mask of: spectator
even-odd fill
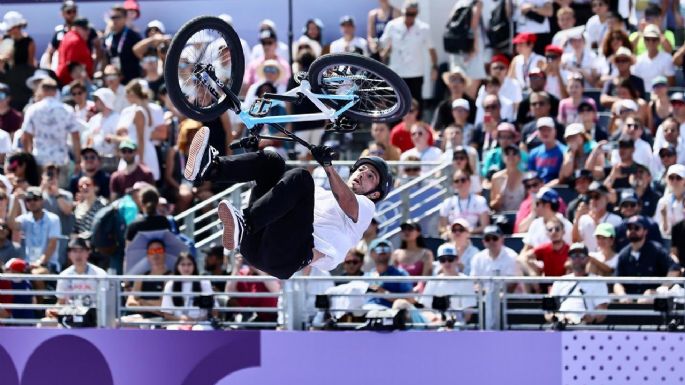
[[[7,173],[12,174],[16,179],[23,180],[31,186],[38,186],[41,182],[41,177],[35,158],[30,153],[24,152],[20,152],[12,155],[7,159],[7,167],[6,169]]]
[[[671,251],[678,261],[681,267],[685,265],[685,229],[682,227],[685,226],[685,221],[680,221],[675,224],[672,228],[671,237],[672,235],[672,240]]]
[[[450,232],[447,238],[449,239],[448,243],[456,248],[459,259],[457,263],[460,272],[462,272],[466,275],[471,275],[471,263],[473,256],[479,252],[480,250],[474,246],[470,239],[471,229],[467,220],[463,218],[457,218],[451,225]]]
[[[161,307],[167,309],[182,308],[174,311],[165,310],[161,312],[166,321],[179,321],[180,324],[167,326],[167,330],[182,330],[186,329],[199,330],[210,330],[211,326],[204,324],[196,324],[199,322],[206,321],[208,317],[208,310],[197,307],[196,302],[201,296],[208,296],[213,299],[213,292],[211,284],[208,280],[192,281],[177,281],[171,280],[166,282],[164,286]],[[175,263],[174,270],[174,276],[195,276],[199,275],[197,264],[194,258],[188,253],[182,252],[178,257]],[[185,327],[184,324],[190,324]]]
[[[545,118],[552,119],[556,130],[556,139],[562,143],[564,140],[564,126],[554,120],[554,115],[552,108],[552,95],[544,91],[532,92],[527,100],[529,101],[531,120],[522,126],[521,137],[525,138],[525,146],[530,150],[542,144],[539,137],[537,124],[538,119]],[[525,160],[527,166],[528,157],[526,152]]]
[[[158,214],[157,211],[160,197],[155,187],[150,186],[140,190],[140,198],[142,206],[142,215],[128,225],[126,232],[126,236],[127,244],[131,242],[139,232],[144,231],[167,230],[171,230],[170,220],[164,216]]]
[[[627,81],[633,88],[639,98],[644,98],[646,94],[645,91],[645,82],[641,77],[637,76],[631,72],[631,65],[635,65],[635,58],[629,48],[623,47],[619,47],[610,59],[615,67],[616,74],[606,78],[600,98],[600,103],[607,108],[611,108],[615,103],[621,99],[618,95],[617,89],[619,85]]]
[[[60,220],[58,216],[44,209],[43,194],[40,188],[32,186],[25,191],[15,190],[13,194],[16,203],[12,207],[7,221],[9,228],[13,231],[21,231],[24,235],[25,254],[34,274],[38,274],[50,272],[55,273],[60,271],[57,246],[58,239],[61,235],[61,229]],[[19,199],[23,201],[27,211],[26,213],[19,215],[20,208]]]
[[[205,254],[204,263],[204,275],[217,276],[229,276],[230,274],[226,269],[226,264],[224,250],[223,246],[216,246],[214,243],[201,251]],[[225,286],[228,280],[222,279],[211,281],[212,291],[219,293],[223,293],[225,290]]]
[[[110,64],[104,67],[103,73],[105,86],[113,92],[115,96],[112,109],[115,113],[121,113],[123,109],[129,106],[129,101],[127,100],[125,87],[121,83],[122,79],[121,72],[116,66]]]
[[[165,286],[165,281],[160,281],[147,280],[143,281],[134,281],[130,291],[137,293],[141,292],[148,293],[144,295],[132,294],[127,297],[126,303],[126,307],[161,307],[162,303],[162,293]],[[166,268],[166,252],[164,243],[160,240],[151,240],[147,246],[147,253],[146,258],[151,269],[143,274],[150,275],[156,276],[173,274]],[[146,319],[162,317],[162,313],[157,311],[146,311],[137,316],[130,317],[130,319],[137,319],[141,318]]]
[[[514,233],[526,232],[532,220],[536,218],[536,215],[533,209],[535,208],[536,196],[541,187],[544,185],[543,181],[535,171],[529,171],[524,174],[522,180],[526,195],[524,200],[520,206],[517,212],[514,230]]]
[[[559,98],[550,91],[544,91],[549,89],[548,84],[547,75],[540,67],[529,71],[530,93],[527,97],[523,99],[518,108],[516,123],[520,126],[535,120],[540,116],[536,116],[532,108],[534,94],[538,100],[536,105],[539,109],[546,107],[540,104],[541,98],[546,98],[549,108],[546,116],[556,116],[558,113]],[[559,91],[554,94],[558,95]]]
[[[401,12],[396,8],[391,5],[389,0],[379,0],[379,7],[373,9],[368,12],[367,29],[367,39],[370,53],[374,59],[380,59],[379,50],[379,39],[382,37],[385,27],[389,21],[402,15]]]
[[[603,84],[617,76],[625,78],[631,76],[629,63],[634,61],[634,57],[632,53],[632,46],[626,32],[622,30],[612,30],[607,32],[603,41],[601,49],[599,51],[599,62],[601,74],[600,82]],[[644,95],[644,83],[640,88],[636,81],[641,79],[633,76],[635,88],[641,92],[641,95]],[[617,54],[622,47],[626,49],[621,51],[622,61],[617,61]]]
[[[86,176],[82,176],[79,180],[77,186],[78,186],[77,201],[74,208],[74,217],[75,221],[74,228],[74,233],[79,234],[90,234],[95,216],[98,211],[108,204],[105,198],[96,194],[97,188],[92,177]]]
[[[23,260],[25,259],[24,250],[16,245],[13,241],[12,231],[7,222],[4,218],[0,218],[0,266],[15,258]],[[7,195],[5,195],[3,200],[7,201]]]
[[[607,0],[592,0],[591,4],[594,15],[589,18],[585,26],[585,31],[589,46],[588,48],[594,49],[598,49],[606,34],[609,30],[608,20],[610,16],[610,8]]]
[[[648,115],[648,106],[645,100],[640,98],[628,79],[619,80],[615,79],[611,82],[615,83],[617,100],[611,107],[612,115],[609,124],[609,132],[614,132],[614,141],[618,136],[627,118],[632,115],[640,119],[641,121],[646,122]]]
[[[78,80],[75,80],[68,84],[69,90],[69,95],[73,104],[74,109],[73,113],[77,119],[81,124],[85,124],[94,113],[94,102],[88,99],[88,91],[84,83]]]
[[[393,127],[390,134],[390,140],[391,144],[399,148],[403,152],[404,152],[414,147],[411,135],[411,128],[416,124],[426,124],[418,120],[419,110],[419,104],[417,100],[413,99],[412,98],[410,110],[402,119],[402,121]],[[428,145],[433,146],[433,138],[431,134],[428,138]]]
[[[646,51],[638,56],[635,64],[632,70],[633,74],[643,79],[646,91],[651,93],[652,87],[652,80],[658,76],[665,76],[670,86],[675,85],[675,72],[671,55],[663,51],[659,51],[659,44],[662,39],[659,27],[652,25],[646,26],[643,34],[646,47]]]
[[[605,319],[606,315],[602,314],[591,314],[589,313],[600,310],[607,310],[609,300],[607,286],[603,282],[581,281],[555,281],[551,287],[550,295],[562,298],[559,308],[564,323],[577,324],[591,324],[600,323]],[[586,247],[581,243],[574,243],[569,249],[569,256],[572,272],[564,277],[588,277],[587,267],[590,262],[591,258]],[[551,320],[550,315],[546,315],[547,320]]]
[[[86,91],[86,96],[89,101],[92,97],[92,93],[97,90],[98,86],[94,84],[88,74],[84,65],[77,62],[73,62],[67,65],[67,69],[72,79],[72,82],[62,87],[60,92],[61,92],[62,97],[66,98],[71,95],[71,84],[74,83],[74,84],[79,83],[83,86]]]
[[[414,156],[419,158],[421,162],[434,162],[439,161],[442,155],[442,151],[438,148],[431,145],[429,139],[432,135],[431,129],[424,123],[416,123],[411,128],[411,138],[414,145],[411,149],[405,151],[400,155],[400,160],[405,160],[409,157]],[[424,174],[432,171],[434,166],[422,166],[422,174]]]
[[[497,76],[487,76],[483,81],[476,100],[476,105],[477,105],[475,122],[482,122],[484,119],[485,111],[484,107],[485,97],[489,95],[498,96],[500,115],[503,120],[512,121],[515,119],[516,106],[513,100],[510,99],[502,93],[502,81]],[[519,92],[516,97],[519,102],[521,101],[521,96]],[[501,68],[500,64],[495,64],[493,68]],[[499,70],[499,72],[504,72],[504,70]],[[512,81],[515,79],[508,78]]]
[[[330,45],[330,53],[339,53],[350,52],[360,54],[365,56],[369,56],[366,39],[356,36],[356,32],[355,21],[353,17],[345,14],[340,20],[340,28],[342,37],[334,41]]]
[[[585,134],[591,139],[598,143],[601,141],[605,141],[609,139],[609,135],[606,127],[600,125],[597,118],[597,112],[593,104],[586,102],[581,102],[578,107],[578,112],[580,119],[580,124],[583,125]]]
[[[496,139],[499,146],[487,151],[484,156],[483,164],[481,168],[481,175],[488,179],[492,177],[493,173],[502,170],[506,167],[504,149],[510,146],[516,146],[520,139],[520,135],[513,124],[506,122],[502,122],[497,126]],[[516,166],[522,171],[525,171],[527,167],[528,155],[525,151],[521,154],[519,150],[519,162]]]
[[[122,76],[122,81],[126,84],[135,78],[140,77],[141,73],[140,61],[133,51],[133,47],[142,39],[138,33],[126,25],[126,9],[120,6],[113,6],[110,12],[111,29],[104,41],[107,56],[110,64],[120,72]],[[107,70],[104,75],[107,76]]]
[[[450,296],[450,305],[448,309],[450,313],[457,312],[457,321],[464,322],[468,322],[471,317],[471,313],[463,313],[468,308],[475,308],[477,304],[476,296],[472,282],[461,280],[442,280],[438,281],[428,281],[422,293],[420,302],[427,308],[432,308],[432,301],[435,296]],[[442,277],[466,277],[467,275],[462,272],[460,257],[457,250],[453,245],[447,244],[443,244],[438,249],[437,259],[440,267],[437,276]],[[440,315],[430,313],[429,322],[435,322],[440,321]]]
[[[377,277],[404,277],[409,275],[406,271],[391,264],[392,245],[388,240],[376,239],[371,244],[369,248],[371,257],[375,264],[375,268],[370,272],[366,276]],[[405,281],[398,282],[386,281],[378,284],[373,284],[369,286],[369,291],[382,294],[389,293],[411,293],[413,286],[411,282]],[[368,299],[364,307],[366,309],[391,308],[396,298],[386,298],[374,297]],[[432,260],[431,265],[432,270]]]
[[[476,123],[476,126],[474,130],[469,144],[474,147],[479,151],[479,154],[484,154],[489,150],[495,148],[497,144],[496,139],[496,129],[503,120],[501,113],[501,104],[499,98],[495,95],[490,94],[485,96],[482,104],[484,112],[483,120]]]
[[[633,51],[639,56],[647,50],[646,37],[648,31],[648,27],[652,26],[650,31],[654,31],[655,26],[659,32],[657,38],[660,40],[657,42],[659,50],[663,50],[667,53],[671,53],[675,44],[675,37],[672,31],[666,30],[662,33],[661,29],[663,25],[662,20],[663,11],[659,5],[655,3],[650,3],[644,11],[644,18],[639,22],[637,31],[631,33],[629,38],[633,45]]]
[[[437,54],[432,42],[429,25],[417,19],[419,12],[418,1],[406,0],[402,10],[403,16],[399,17],[388,22],[379,41],[381,48],[381,57],[387,58],[389,67],[401,77],[408,85],[413,98],[418,101],[418,114],[420,118],[423,107],[422,89],[424,68],[425,68],[423,52],[428,49],[432,66],[431,78],[434,82],[437,78]]]
[[[576,20],[573,8],[566,6],[562,6],[556,12],[556,20],[559,27],[559,31],[555,33],[552,39],[552,45],[560,48],[564,51],[569,52],[573,49],[567,44],[569,40],[569,36],[577,34],[578,32],[583,33],[585,29],[585,26],[581,25],[576,26]]]
[[[123,196],[129,188],[133,187],[136,182],[146,182],[150,184],[154,184],[154,178],[152,174],[146,166],[139,164],[136,160],[136,144],[128,140],[120,141],[119,148],[122,160],[127,164],[125,170],[119,170],[113,173],[110,179],[110,200],[113,201]]]
[[[23,147],[26,152],[32,152],[39,166],[44,166],[51,163],[60,167],[63,179],[59,181],[61,186],[66,186],[68,181],[69,151],[67,144],[67,136],[71,136],[75,165],[74,172],[79,172],[81,162],[80,157],[81,148],[80,137],[81,124],[77,121],[70,108],[57,98],[57,83],[51,79],[41,81],[40,89],[43,95],[43,99],[27,108],[22,128],[24,134],[23,141]]]
[[[620,251],[629,244],[626,228],[627,220],[633,216],[638,215],[643,215],[644,222],[647,232],[647,240],[655,242],[659,244],[663,244],[663,239],[658,224],[650,217],[645,216],[641,210],[643,204],[638,197],[634,190],[630,189],[626,189],[621,192],[619,208],[619,212],[622,218],[621,224],[615,227],[615,241],[613,245],[616,252]],[[650,203],[656,208],[656,200]]]
[[[519,263],[522,265],[526,275],[553,277],[565,275],[567,271],[566,266],[570,245],[563,240],[563,225],[560,219],[556,217],[552,217],[545,222],[545,229],[550,241],[542,244],[534,248],[522,251],[518,258]],[[534,291],[544,293],[548,292],[549,285],[545,284],[540,285],[534,284]]]
[[[30,96],[24,86],[25,82],[33,73],[36,67],[35,54],[35,43],[32,37],[24,31],[28,24],[23,15],[16,11],[10,11],[4,14],[2,23],[4,27],[5,32],[3,33],[5,40],[4,46],[12,46],[7,59],[3,59],[2,62],[8,61],[6,67],[3,63],[3,70],[0,74],[0,82],[8,83],[13,90],[12,107],[21,111],[26,104]]]
[[[630,136],[621,136],[618,141],[618,157],[612,156],[612,160],[617,158],[617,162],[612,167],[607,178],[604,183],[607,188],[611,191],[613,189],[622,189],[630,187],[629,180],[629,176],[637,171],[637,164],[634,160],[633,155],[635,151],[635,142]]]
[[[77,237],[69,241],[68,248],[68,255],[71,266],[62,271],[58,280],[56,290],[58,299],[57,303],[61,305],[69,304],[73,304],[77,306],[94,307],[96,303],[100,279],[106,277],[107,273],[100,268],[88,262],[90,252],[90,248],[85,239]],[[47,316],[57,318],[58,309],[49,309],[46,313]]]
[[[505,166],[504,169],[497,172],[492,176],[490,207],[496,212],[509,211],[514,211],[518,210],[526,195],[525,189],[523,185],[523,173],[519,168],[521,161],[521,150],[516,146],[511,144],[502,149]]]
[[[264,59],[265,53],[265,48],[261,41],[252,48],[251,55],[249,62],[250,65],[254,61],[260,61]],[[281,41],[276,40],[276,52],[278,56],[287,60],[288,60],[290,56],[289,48],[287,44]],[[271,19],[265,19],[260,22],[259,28],[260,36],[262,31],[267,30],[271,30],[274,36],[277,29],[276,25]]]
[[[651,147],[648,142],[641,138],[644,136],[644,127],[642,121],[637,117],[633,115],[629,115],[625,120],[621,132],[616,136],[620,137],[623,136],[633,140],[634,146],[633,158],[636,163],[643,165],[651,171],[653,169],[654,162]],[[619,162],[620,156],[617,149],[612,151],[611,163],[614,164]]]
[[[588,253],[590,258],[587,269],[588,273],[603,276],[612,276],[616,267],[618,259],[614,249],[616,236],[614,226],[608,223],[599,223],[595,229],[594,234],[595,239],[598,246],[597,251]]]
[[[401,231],[401,242],[400,247],[392,252],[391,257],[392,264],[404,270],[412,276],[431,276],[432,274],[434,257],[432,252],[426,247],[424,238],[421,233],[421,228],[419,224],[415,222],[408,221],[403,223],[400,227]]]
[[[50,42],[47,48],[44,56],[41,60],[41,67],[56,70],[59,59],[56,54],[62,41],[68,32],[73,29],[74,23],[79,17],[77,4],[72,0],[66,0],[62,2],[61,12],[64,23],[56,26]],[[95,53],[96,59],[98,63],[102,56],[101,42],[95,29],[89,28],[88,34],[86,39],[89,51]]]
[[[481,181],[480,177],[472,165],[471,155],[469,152],[470,147],[458,146],[452,151],[453,168],[454,172],[459,170],[464,172],[470,176],[470,181],[471,187],[470,192],[474,194],[479,194],[482,190]]]
[[[390,129],[386,123],[373,123],[371,127],[371,135],[377,145],[382,145],[382,154],[375,154],[387,161],[396,161],[400,159],[401,152],[399,148],[391,144],[390,139]],[[361,157],[372,155],[368,148],[362,152]]]
[[[245,66],[248,66],[252,57],[252,51],[249,45],[245,39],[239,37],[245,61]],[[220,18],[228,24],[235,29],[235,27],[233,23],[233,19],[231,15],[223,13],[218,16]],[[159,30],[163,35],[165,32],[164,30]],[[285,54],[287,54],[287,44],[286,46]],[[152,22],[147,25],[150,27]],[[263,50],[262,53],[263,55]]]
[[[0,83],[0,129],[10,135],[10,139],[14,137],[14,133],[21,128],[23,118],[22,114],[11,106],[12,91],[8,85],[4,83]]]
[[[291,71],[286,58],[282,57],[279,52],[277,47],[278,39],[274,29],[267,28],[260,31],[259,36],[260,43],[259,47],[263,47],[263,54],[258,58],[254,58],[250,62],[249,66],[246,68],[243,83],[244,93],[252,85],[258,82],[258,71],[267,60],[274,60],[279,63],[279,67],[283,71],[278,81],[275,85],[278,87],[284,87],[291,76]],[[257,47],[256,45],[253,51],[253,56]]]
[[[576,170],[585,169],[592,170],[593,174],[599,179],[603,178],[603,170],[606,162],[604,154],[606,152],[585,132],[585,126],[581,123],[572,123],[567,126],[564,135],[567,146],[567,151],[564,155],[564,159],[559,174],[559,179],[561,183],[566,183]]]
[[[669,143],[664,143],[659,150],[658,154],[657,171],[655,174],[655,179],[653,185],[656,191],[663,194],[667,188],[668,179],[666,174],[669,167],[677,162],[679,162],[678,157],[683,155],[678,153],[676,147]],[[668,122],[668,126],[663,130],[667,137],[671,135],[676,136],[678,133],[678,129],[677,125],[672,125]]]
[[[468,163],[472,170],[477,171],[480,167],[478,156],[478,152],[472,147],[464,144],[463,130],[461,126],[454,125],[450,125],[443,131],[440,143],[440,147],[443,152],[443,159],[447,160],[447,159],[451,158],[455,167],[456,167],[456,163],[455,154],[458,152],[466,154],[468,158]],[[476,175],[478,178],[478,182],[475,187],[480,190],[480,176]]]
[[[522,24],[518,26],[518,34],[512,41],[515,47],[517,54],[512,60],[509,70],[509,76],[517,81],[524,90],[530,89],[528,73],[534,68],[538,68],[545,62],[545,58],[534,52],[534,46],[540,37],[538,34],[542,31],[526,31],[527,26],[538,23],[528,19],[524,16],[520,16],[519,23],[523,18],[526,27],[522,28]],[[535,0],[535,2],[546,4],[540,10],[546,11],[548,5],[551,17],[551,4],[544,0]],[[549,21],[545,19],[546,26],[544,33],[549,33]],[[530,3],[526,3],[526,9],[531,9],[536,8]],[[544,48],[548,43],[538,43]],[[551,39],[550,36],[547,40]]]
[[[0,288],[4,282],[7,286],[1,289],[23,291],[27,294],[16,294],[8,296],[11,300],[11,303],[17,305],[36,305],[36,298],[31,293],[33,287],[30,281],[26,279],[11,279],[13,280],[0,281]],[[7,274],[27,274],[28,263],[22,258],[17,257],[9,260],[4,264],[4,272]],[[36,319],[35,311],[32,309],[0,309],[0,318],[3,318],[3,311],[7,318],[20,319]],[[6,301],[0,300],[0,303],[6,303],[10,301]]]
[[[247,281],[231,280],[226,283],[226,292],[231,293],[274,293],[274,297],[246,297],[236,296],[229,301],[229,306],[267,308],[276,308],[278,301],[277,293],[280,291],[280,285],[277,280],[269,279],[262,281]],[[234,261],[232,275],[236,277],[259,276],[266,278],[269,276],[265,273],[256,269],[244,262],[242,255],[236,254]],[[273,312],[257,312],[255,317],[251,319],[260,322],[274,322],[277,318],[277,313]]]
[[[553,45],[549,45],[545,47],[545,55],[546,61],[542,67],[541,71],[546,75],[546,82],[544,88],[534,91],[546,91],[555,98],[557,102],[554,106],[554,115],[558,114],[559,99],[568,97],[567,86],[568,73],[562,66],[561,59],[564,51],[561,47]],[[537,69],[531,69],[531,72],[537,72]],[[532,84],[530,89],[534,90]]]
[[[586,48],[585,38],[582,33],[577,33],[579,34],[570,36],[570,45],[573,51],[562,54],[562,67],[570,73],[578,73],[582,75],[585,80],[585,85],[590,87],[594,86],[599,79],[599,72],[597,62],[597,57],[594,52]]]
[[[448,125],[454,123],[464,126],[472,124],[475,118],[476,109],[476,105],[472,98],[465,92],[470,86],[470,81],[462,71],[457,69],[442,74],[442,80],[448,88],[449,96],[440,102],[434,112],[433,117],[432,125],[435,130],[439,131],[443,129]]]
[[[531,150],[528,160],[528,170],[536,171],[546,184],[550,184],[558,180],[564,157],[567,148],[556,139],[556,132],[555,123],[553,119],[549,117],[538,118],[536,125],[537,125],[537,131],[541,144]]]
[[[78,63],[85,66],[88,76],[92,77],[94,73],[94,67],[93,56],[88,44],[88,40],[91,30],[88,19],[82,18],[75,19],[68,32],[66,32],[58,48],[58,64],[56,73],[61,84],[64,85],[71,83],[73,79],[68,68],[71,63]]]
[[[365,272],[361,269],[364,263],[364,254],[356,249],[350,249],[346,255],[343,264],[342,262],[343,271],[339,274],[335,274],[341,276],[350,277],[363,276]],[[347,281],[338,281],[335,285],[339,285],[347,283]]]
[[[559,195],[555,190],[548,188],[542,188],[537,192],[534,213],[535,219],[532,220],[523,239],[524,246],[523,252],[527,251],[550,241],[550,237],[545,227],[545,223],[555,217],[559,219],[563,225],[563,239],[565,243],[570,244],[572,237],[572,231],[573,225],[559,213]]]
[[[588,192],[590,183],[594,180],[593,179],[591,170],[582,169],[578,170],[575,170],[573,175],[569,181],[569,186],[573,188],[577,196],[571,201],[570,201],[566,210],[566,218],[572,221],[575,219],[575,214],[578,209],[581,209],[581,206],[587,206],[589,202]],[[581,210],[588,210],[585,208]]]
[[[105,197],[109,197],[110,195],[109,187],[110,175],[101,168],[101,159],[98,151],[91,147],[86,147],[81,150],[81,168],[80,172],[72,176],[70,180],[70,190],[73,195],[80,191],[80,179],[85,176],[89,177],[95,185],[93,191],[96,196]]]
[[[667,253],[661,246],[646,239],[646,224],[642,216],[637,215],[628,219],[626,227],[630,245],[623,248],[618,254],[615,275],[621,277],[680,277],[680,267]],[[616,295],[635,294],[653,295],[657,286],[652,284],[627,284],[615,283],[613,290]],[[622,298],[620,302],[632,302],[632,299]]]
[[[456,193],[443,202],[440,208],[440,233],[443,234],[448,230],[448,224],[452,223],[459,218],[463,218],[467,220],[471,228],[471,232],[477,234],[482,232],[484,228],[490,224],[489,209],[487,202],[483,196],[471,193],[471,181],[470,176],[465,171],[459,170],[454,173],[453,178],[454,186]]]
[[[647,127],[650,133],[656,133],[658,128],[672,113],[673,108],[670,99],[668,91],[668,84],[667,79],[663,76],[657,76],[652,81],[652,87],[651,100],[649,101]]]
[[[584,243],[591,252],[597,251],[598,246],[595,241],[594,232],[597,225],[601,223],[608,223],[615,227],[619,226],[622,221],[620,216],[607,211],[608,200],[607,196],[608,192],[607,188],[599,182],[593,182],[590,186],[588,192],[589,206],[585,206],[576,211],[573,226],[572,238],[575,241]]]
[[[499,81],[499,89],[495,92],[487,92],[486,87],[487,81],[479,90],[476,105],[479,106],[483,103],[483,97],[488,93],[492,93],[497,95],[502,100],[507,99],[512,105],[512,110],[517,111],[518,107],[522,100],[522,88],[524,83],[520,83],[517,79],[507,76],[510,71],[510,62],[508,58],[502,54],[494,55],[489,65],[489,76],[495,78]],[[482,114],[482,110],[476,115],[476,120],[480,121]],[[528,75],[531,73],[528,70]],[[529,76],[527,76],[527,81]]]
[[[43,171],[41,187],[43,200],[43,207],[48,211],[53,213],[58,216],[60,221],[61,235],[66,237],[74,231],[75,220],[73,212],[74,206],[74,201],[72,193],[65,189],[59,187],[58,182],[61,178],[59,168],[52,165],[47,165]],[[66,245],[65,241],[58,244],[58,251],[60,263],[67,260]]]
[[[561,125],[567,125],[571,123],[580,122],[580,118],[578,114],[578,108],[581,102],[585,101],[595,106],[594,99],[583,97],[584,87],[584,77],[578,73],[572,73],[568,76],[566,89],[569,97],[561,100],[559,106],[559,110],[557,120]]]
[[[517,253],[508,247],[504,246],[504,240],[503,235],[498,226],[492,225],[488,225],[483,232],[483,242],[486,248],[473,256],[471,263],[471,276],[477,277],[496,276],[513,276],[520,275],[516,263]],[[514,287],[509,286],[509,292]]]
[[[333,282],[328,280],[317,280],[315,281],[295,281],[293,286],[294,294],[293,300],[300,311],[295,314],[293,320],[295,325],[307,325],[317,322],[313,320],[317,317],[318,310],[316,307],[316,296],[328,293],[328,289],[334,286]],[[311,266],[306,266],[295,273],[293,277],[329,277],[332,275],[327,271]],[[278,312],[278,323],[281,325],[285,323],[285,312]],[[279,307],[283,306],[283,297],[279,296]],[[318,320],[323,318],[316,318]]]
[[[473,39],[472,45],[467,52],[463,52],[458,54],[449,54],[449,68],[462,70],[470,78],[476,81],[484,79],[486,75],[484,67],[490,54],[489,50],[485,50],[489,45],[486,28],[482,21],[489,20],[489,17],[483,18],[483,11],[484,3],[481,1],[460,0],[455,2],[449,14],[450,20],[459,9],[470,8],[470,20],[463,20],[464,23],[468,23],[470,32]]]
[[[670,235],[671,229],[675,224],[685,219],[685,210],[682,209],[685,204],[685,166],[680,164],[675,164],[670,166],[667,172],[668,184],[670,190],[658,201],[654,218],[658,225],[663,236],[666,237]]]
[[[641,164],[637,164],[637,169],[635,173],[630,175],[629,182],[639,200],[640,206],[637,213],[638,213],[650,218],[654,216],[659,198],[661,194],[654,191],[651,186],[651,174],[648,168]]]
[[[365,231],[363,232],[362,237],[355,247],[355,250],[359,251],[365,255],[365,259],[364,264],[362,269],[365,271],[369,271],[373,267],[373,263],[370,259],[369,250],[369,246],[372,241],[378,237],[379,231],[379,224],[376,218],[372,218],[371,222]]]

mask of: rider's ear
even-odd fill
[[[379,198],[380,196],[380,192],[376,191],[372,193],[366,195],[369,199],[374,200]]]

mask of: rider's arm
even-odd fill
[[[328,177],[333,195],[344,213],[356,223],[358,219],[359,209],[359,204],[357,200],[356,195],[347,185],[339,175],[333,166],[326,166],[324,169]]]

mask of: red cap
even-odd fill
[[[559,55],[562,55],[563,53],[563,49],[560,47],[559,46],[550,44],[545,47],[545,53],[551,53]]]
[[[502,54],[495,54],[497,55],[493,55],[491,59],[491,64],[493,63],[497,63],[497,62],[505,64],[508,67],[510,65],[510,61],[508,57]]]
[[[123,3],[123,7],[127,10],[132,10],[137,12],[138,16],[140,16],[140,7],[137,1],[135,0],[127,0]]]
[[[6,272],[17,273],[24,273],[26,270],[28,265],[26,261],[22,259],[18,258],[13,258],[6,262],[5,266],[5,270]]]
[[[519,33],[512,41],[513,44],[526,43],[535,43],[537,39],[536,35],[532,33],[525,32],[523,33]]]

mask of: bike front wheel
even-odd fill
[[[181,27],[172,40],[167,53],[164,69],[164,74],[169,97],[176,108],[189,118],[203,122],[210,121],[218,117],[234,104],[233,99],[223,91],[223,86],[227,87],[235,95],[239,95],[245,68],[245,60],[240,40],[234,29],[220,18],[211,16],[200,16],[189,21]],[[210,71],[214,74],[214,79],[209,75]]]
[[[360,100],[344,113],[343,116],[361,122],[389,122],[399,120],[409,112],[411,104],[411,93],[405,82],[393,71],[382,63],[366,57],[354,54],[329,54],[319,58],[312,63],[308,72],[308,79],[310,83],[312,92],[327,95],[344,95],[355,94]],[[340,108],[348,102],[328,99],[320,99],[326,104],[334,108]]]

